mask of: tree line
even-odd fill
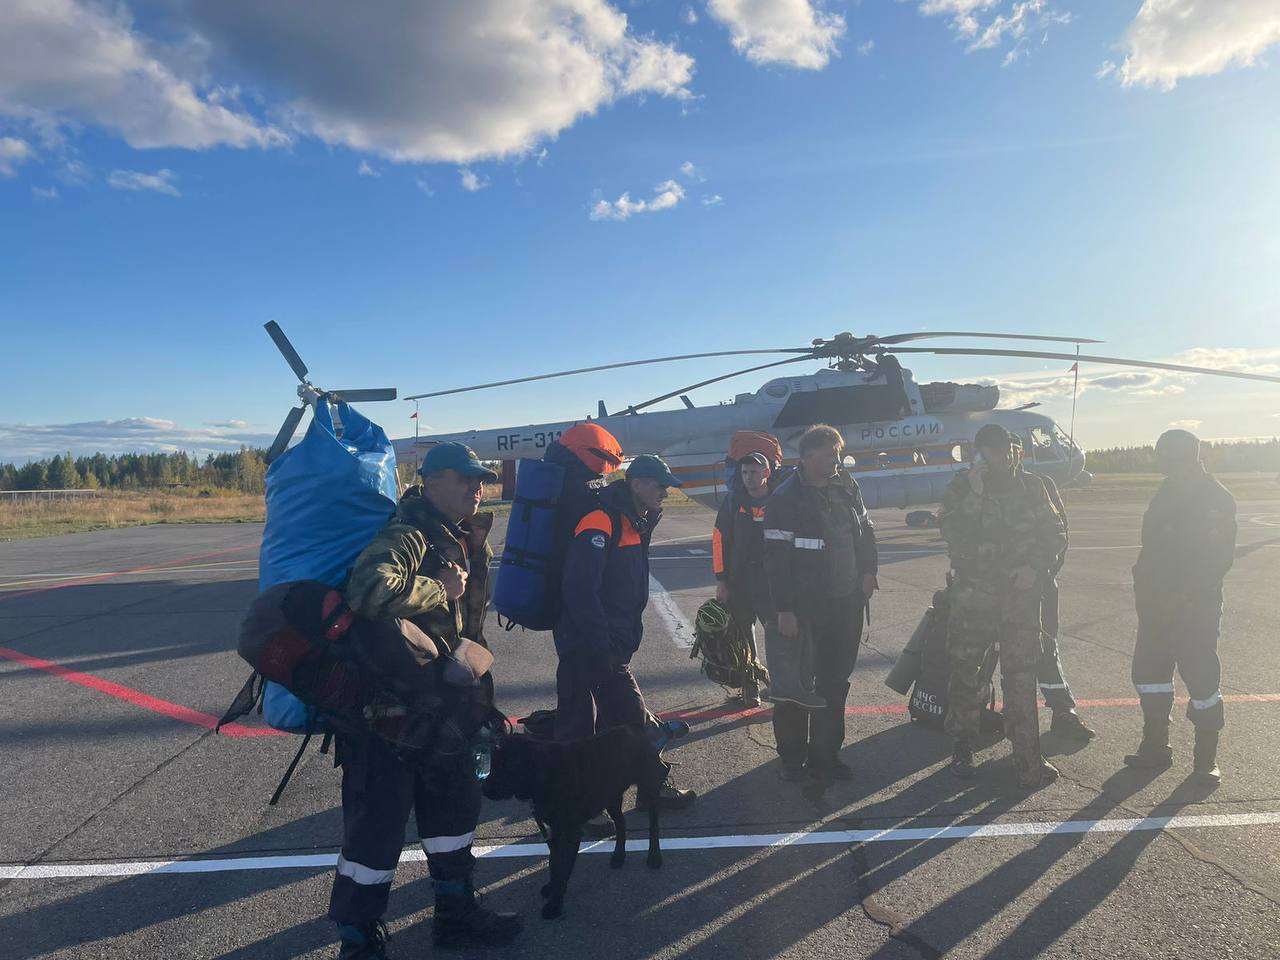
[[[94,489],[117,491],[149,490],[182,487],[230,490],[246,494],[263,494],[266,470],[263,450],[243,446],[239,451],[206,455],[203,459],[189,452],[104,454],[74,457],[69,453],[20,465],[0,463],[0,491],[21,490]],[[1202,451],[1209,470],[1217,472],[1280,472],[1280,438],[1266,441],[1248,441],[1205,443]],[[1138,447],[1118,447],[1087,452],[1087,468],[1094,473],[1156,473],[1153,445]]]
[[[237,451],[207,455],[203,460],[196,454],[186,452],[103,454],[75,457],[69,452],[46,459],[32,461],[20,466],[10,463],[0,464],[0,491],[83,489],[118,491],[150,490],[178,487],[230,490],[246,494],[262,494],[264,490],[266,467],[263,450],[244,447]]]
[[[1280,438],[1263,441],[1242,441],[1206,442],[1202,444],[1202,458],[1210,472],[1233,473],[1256,472],[1280,473]],[[1139,447],[1121,447],[1087,451],[1086,468],[1093,473],[1157,473],[1153,445]]]

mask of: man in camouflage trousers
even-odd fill
[[[1059,772],[1041,754],[1037,708],[1037,671],[1041,655],[1041,597],[1051,570],[1066,545],[1065,528],[1040,479],[1021,470],[1013,453],[1011,437],[1003,427],[988,423],[975,437],[978,454],[973,467],[956,475],[945,492],[939,516],[939,528],[948,545],[953,573],[948,643],[951,668],[945,729],[955,742],[951,771],[964,779],[974,776],[973,744],[978,735],[985,690],[982,664],[994,645],[999,644],[1005,726],[1020,787],[1034,790],[1055,779]]]
[[[372,736],[338,739],[337,758],[342,769],[343,838],[328,914],[339,926],[342,945],[339,960],[382,960],[386,957],[384,913],[403,844],[406,820],[413,809],[435,896],[432,938],[436,948],[474,948],[506,944],[521,931],[520,917],[480,906],[474,894],[472,842],[481,807],[481,785],[465,762],[452,771],[426,771],[406,765],[386,744]],[[355,561],[344,595],[355,614],[371,619],[409,619],[441,646],[453,650],[463,638],[484,645],[483,626],[487,605],[487,577],[492,551],[487,542],[493,514],[478,514],[483,482],[498,479],[463,443],[442,443],[430,449],[421,467],[422,485],[405,491],[393,516]],[[488,694],[492,698],[492,676],[487,674]]]

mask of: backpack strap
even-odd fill
[[[269,802],[270,806],[275,806],[278,802],[300,761],[313,735],[310,729],[305,735],[298,749],[280,781]]]
[[[215,733],[219,732],[222,726],[226,725],[250,713],[260,702],[264,694],[266,680],[261,674],[255,671],[249,678],[235,697],[225,713],[215,726]]]

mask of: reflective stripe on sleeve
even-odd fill
[[[1171,694],[1175,692],[1174,684],[1171,682],[1166,683],[1144,684],[1135,684],[1136,690],[1140,695],[1147,694],[1162,694],[1166,693]]]
[[[378,870],[347,859],[339,854],[336,867],[338,875],[346,877],[362,886],[372,886],[392,883],[396,869]]]
[[[462,835],[425,838],[421,841],[425,853],[430,854],[448,853],[470,846],[474,838],[474,831]]]
[[[1041,690],[1067,689],[1068,685],[1065,683],[1040,683],[1039,686]]]
[[[1222,695],[1220,690],[1213,694],[1210,698],[1200,700],[1193,698],[1190,699],[1190,705],[1193,710],[1207,710],[1212,708],[1222,702]]]
[[[825,548],[825,540],[818,538],[797,538],[794,539],[795,547],[799,549],[821,550]]]
[[[771,528],[765,528],[764,533],[765,539],[790,542],[795,541],[795,532]]]

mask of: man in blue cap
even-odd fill
[[[433,770],[430,776],[404,763],[381,741],[371,735],[363,738],[339,737],[336,757],[343,771],[342,796],[344,835],[328,915],[340,926],[342,960],[380,960],[386,956],[386,930],[382,922],[410,811],[414,811],[435,894],[434,945],[447,948],[470,948],[507,944],[521,931],[521,920],[516,914],[498,913],[477,904],[472,879],[475,860],[471,848],[481,804],[480,783],[464,762],[449,776]],[[483,626],[487,604],[487,577],[492,551],[486,540],[494,519],[491,513],[478,513],[484,483],[498,478],[461,442],[436,444],[428,453],[419,471],[423,482],[403,493],[394,515],[355,561],[345,592],[354,613],[373,620],[410,619],[439,645],[452,649],[464,638],[484,645]]]
[[[562,612],[554,633],[558,657],[556,737],[560,739],[585,739],[608,727],[650,723],[650,715],[629,664],[643,637],[643,615],[649,596],[649,545],[670,488],[683,485],[659,456],[645,455],[634,458],[627,470],[625,480],[609,484],[599,494],[599,506],[579,520],[566,554],[562,587]],[[666,785],[659,796],[664,808],[686,807],[696,799],[696,793]]]

